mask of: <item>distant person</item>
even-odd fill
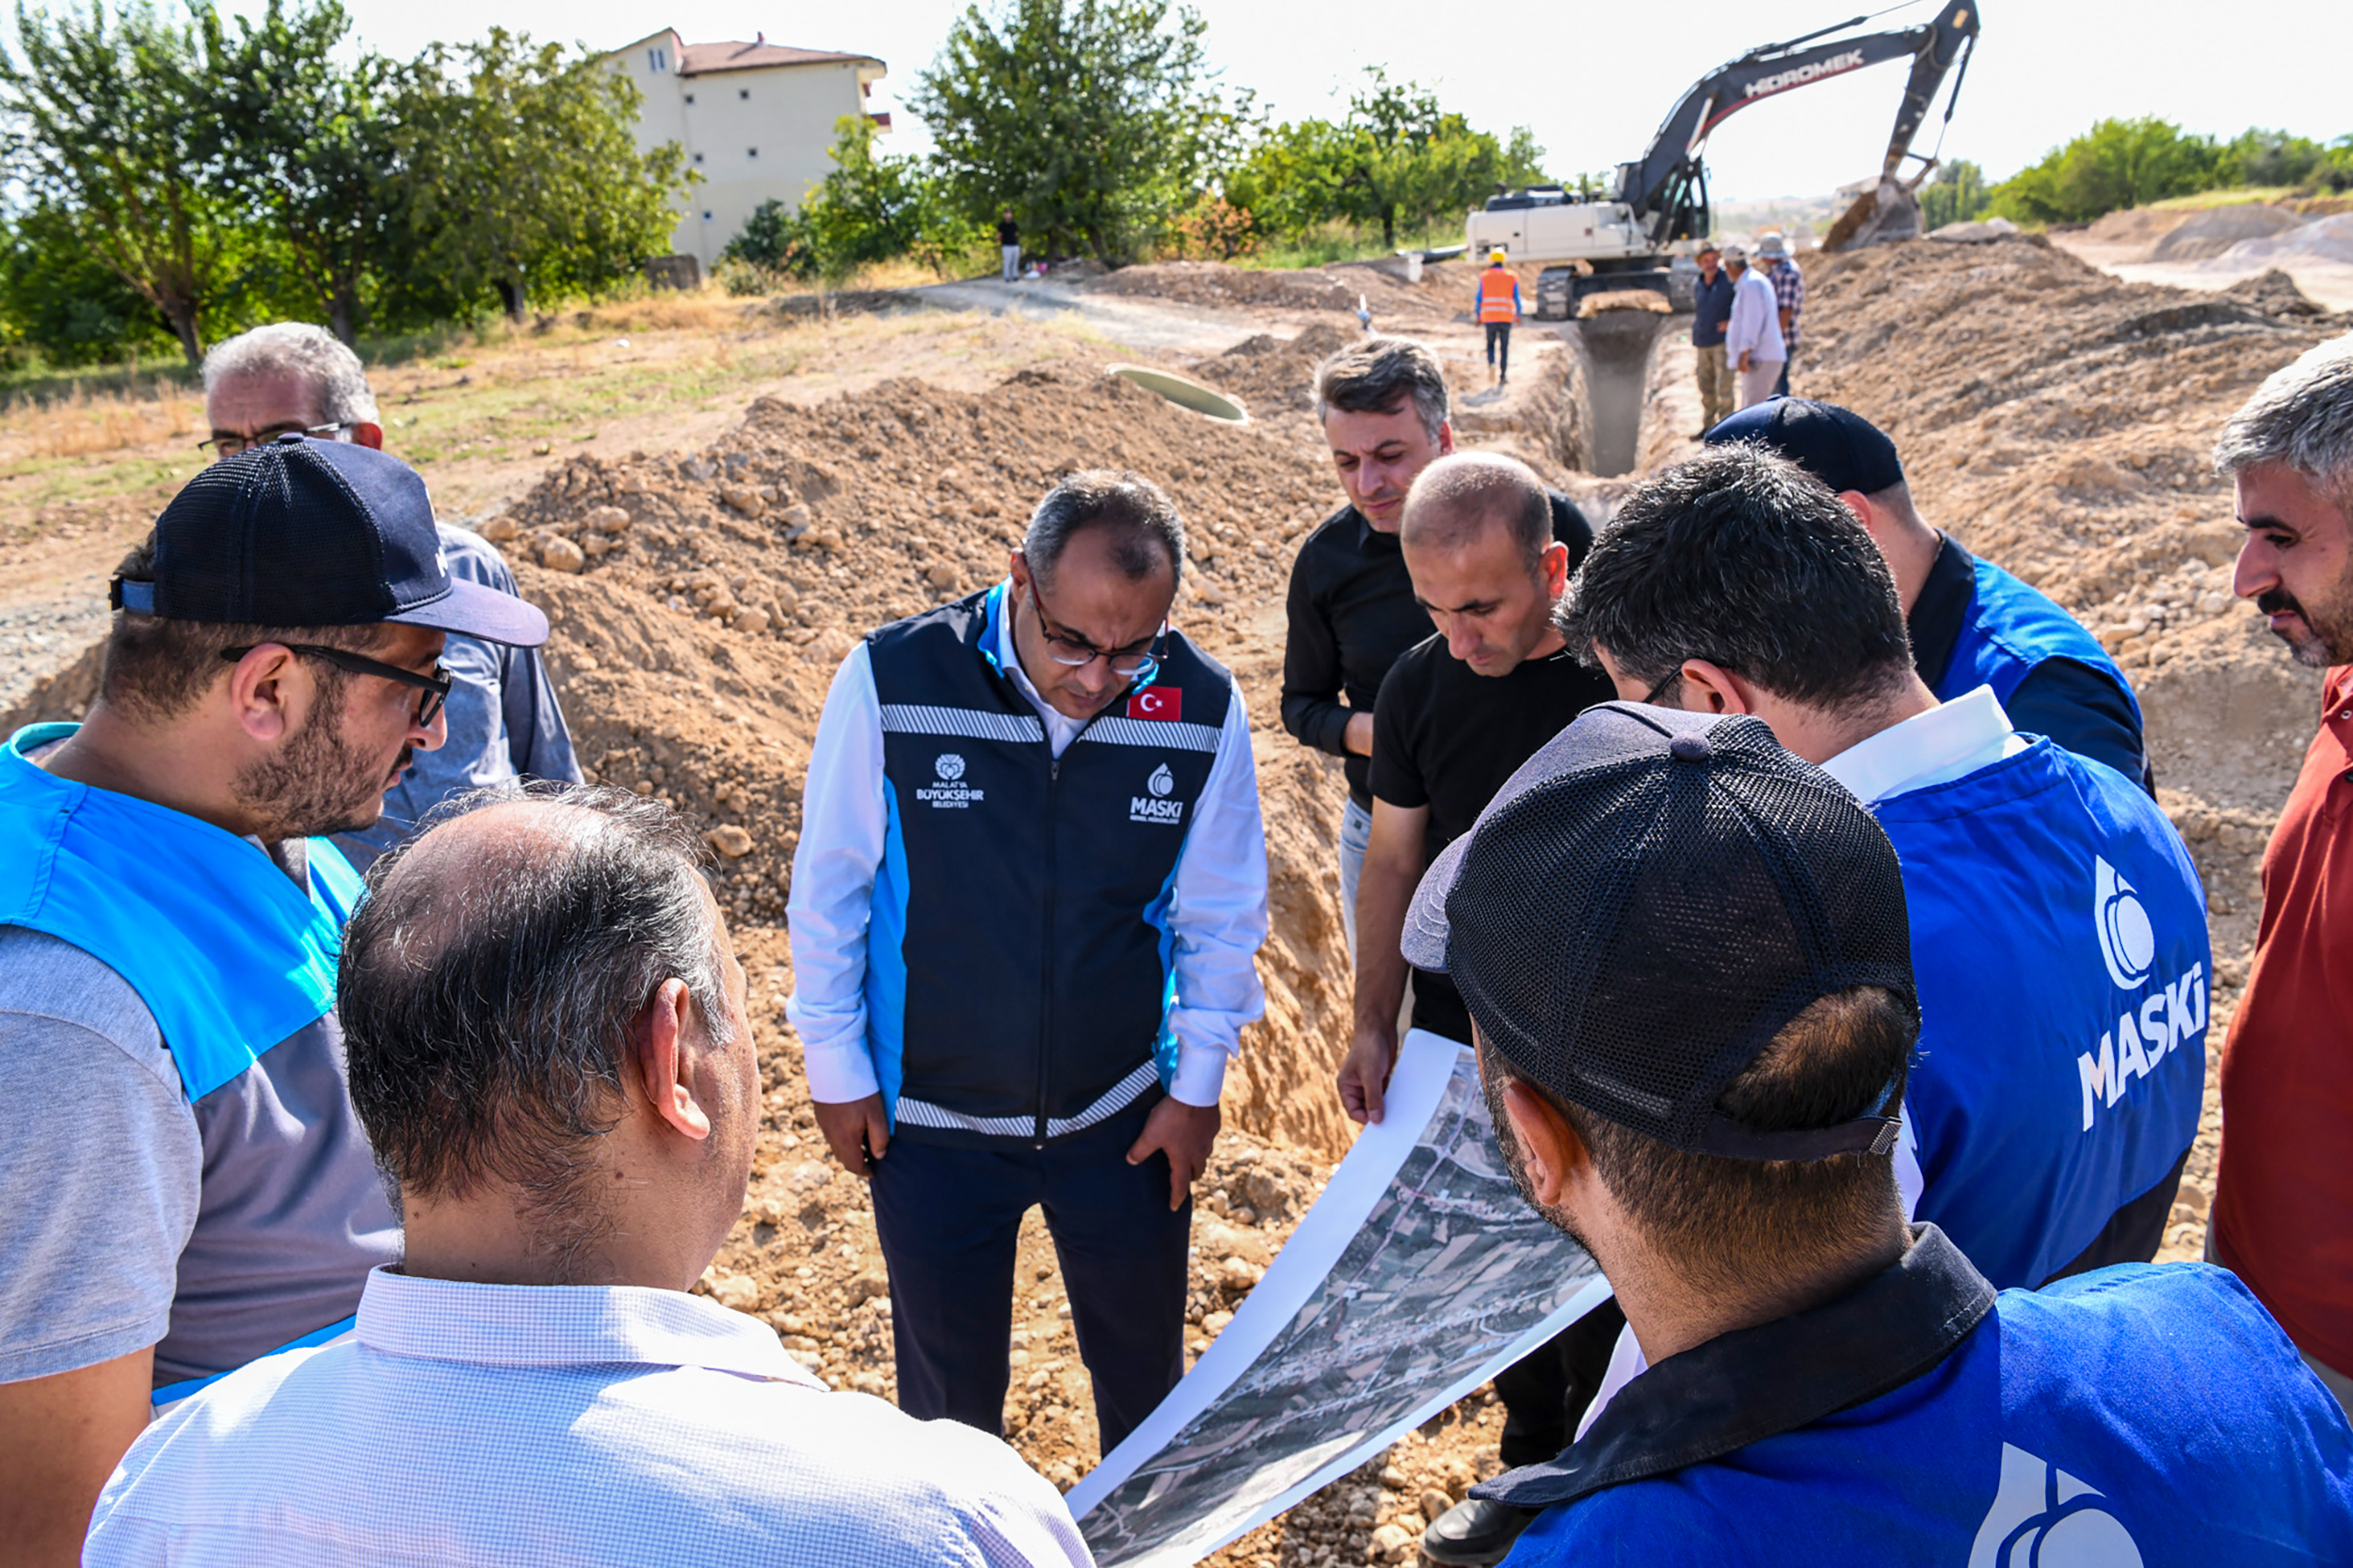
[[[367,828],[340,836],[337,842],[358,869],[407,839],[441,802],[479,787],[528,777],[576,783],[583,776],[552,680],[536,648],[513,647],[454,634],[443,653],[443,664],[455,680],[445,710],[449,738],[441,747],[424,756],[385,799],[383,814]],[[326,329],[309,324],[279,323],[258,328],[214,346],[201,371],[210,433],[206,445],[218,460],[293,431],[328,440],[381,448],[383,434],[376,403],[359,358]],[[444,568],[454,577],[512,596],[520,594],[514,575],[497,547],[468,529],[439,523]]]
[[[548,630],[536,608],[446,571],[423,480],[375,450],[287,436],[200,471],[171,501],[116,578],[100,693],[83,723],[29,726],[0,746],[0,1491],[11,1563],[72,1564],[102,1483],[156,1408],[281,1347],[344,1332],[370,1269],[399,1257],[399,1226],[346,1096],[342,1032],[333,1010],[336,952],[361,883],[327,835],[366,830],[383,810],[386,789],[444,737],[444,633],[534,646]]]
[[[1318,416],[1348,502],[1303,540],[1289,583],[1281,719],[1296,740],[1341,759],[1348,794],[1338,836],[1339,905],[1347,944],[1353,958],[1359,881],[1373,808],[1370,781],[1376,702],[1384,680],[1400,655],[1433,634],[1433,619],[1417,600],[1396,536],[1412,483],[1430,463],[1455,449],[1444,369],[1429,348],[1408,339],[1376,336],[1337,352],[1318,366],[1314,392]],[[1556,492],[1549,495],[1555,537],[1581,551],[1592,531],[1573,503]]]
[[[1002,266],[1002,280],[1008,283],[1017,280],[1020,274],[1022,251],[1019,228],[1011,208],[1002,211],[997,224],[997,232]]]
[[[812,748],[789,910],[796,987],[790,1000],[820,1129],[842,1166],[870,1182],[890,1294],[901,1408],[999,1432],[1007,1386],[1016,1242],[1024,1213],[1041,1204],[1057,1249],[1106,1453],[1141,1422],[1183,1375],[1193,1187],[1221,1128],[1220,1093],[1241,1032],[1265,1007],[1254,958],[1267,933],[1267,863],[1248,717],[1236,680],[1169,622],[1185,561],[1185,528],[1170,498],[1137,474],[1088,470],[1064,478],[1037,503],[1005,581],[875,631],[837,671]]]
[[[2221,1069],[2222,1142],[2209,1241],[2211,1258],[2240,1274],[2342,1403],[2353,1408],[2353,1166],[2344,1158],[2345,1129],[2353,1124],[2353,337],[2340,337],[2270,376],[2225,427],[2216,450],[2217,470],[2234,480],[2238,519],[2247,530],[2233,585],[2264,612],[2297,664],[2323,670],[2321,721],[2263,859],[2263,911],[2252,967],[2230,1032]]]
[[[1399,1050],[1398,1021],[1408,978],[1399,936],[1414,888],[1431,861],[1465,832],[1512,773],[1589,706],[1612,696],[1609,681],[1568,651],[1551,616],[1592,542],[1581,516],[1567,542],[1556,537],[1549,494],[1534,472],[1503,455],[1458,454],[1437,459],[1417,478],[1403,512],[1401,543],[1416,598],[1436,624],[1436,632],[1400,657],[1380,689],[1371,771],[1375,805],[1355,917],[1362,940],[1354,985],[1354,1033],[1337,1082],[1344,1109],[1359,1124],[1382,1120],[1385,1088]],[[1563,1448],[1606,1369],[1622,1316],[1603,1308],[1495,1380],[1507,1411],[1500,1447],[1507,1466],[1546,1460]],[[1490,1502],[1465,1501],[1431,1523],[1420,1551],[1437,1564],[1498,1561],[1529,1515]],[[1471,1022],[1443,974],[1414,976],[1412,1026],[1469,1045]]]
[[[1769,280],[1750,265],[1742,248],[1734,246],[1722,253],[1726,270],[1734,284],[1734,302],[1726,328],[1725,352],[1736,372],[1737,408],[1745,408],[1763,402],[1771,395],[1786,353],[1780,328],[1778,300]]]
[[[1508,383],[1508,364],[1512,328],[1522,313],[1516,275],[1506,265],[1506,252],[1498,247],[1490,252],[1490,266],[1481,275],[1475,294],[1475,319],[1483,327],[1487,363],[1498,387]]]
[[[1740,446],[1716,449],[1637,486],[1601,534],[1562,611],[1572,647],[1601,661],[1622,697],[1695,712],[1759,715],[1786,747],[1847,787],[1874,815],[1901,856],[1922,1015],[1921,1051],[1905,1105],[1919,1218],[1935,1224],[1997,1288],[2034,1288],[2069,1274],[2155,1256],[2200,1116],[2212,974],[2202,886],[2176,830],[2137,783],[2049,743],[2018,734],[1987,686],[1941,703],[1913,668],[1892,574],[1854,517],[1824,487],[1784,460]]]
[[[1733,282],[1721,264],[1721,251],[1712,244],[1702,247],[1695,258],[1700,276],[1694,290],[1694,312],[1691,337],[1703,416],[1701,429],[1693,439],[1701,439],[1734,409],[1735,386],[1724,348],[1735,292]]]
[[[826,1391],[757,1319],[687,1294],[741,1215],[761,1113],[744,976],[701,873],[693,826],[665,807],[613,789],[500,799],[434,828],[379,874],[349,929],[339,984],[357,1112],[398,1192],[408,1229],[398,1263],[369,1273],[351,1337],[244,1368],[190,1399],[138,1438],[100,1501],[84,1560],[94,1568],[269,1562],[351,1568],[422,1562],[636,1564],[673,1557],[721,1564],[1085,1564],[1090,1557],[1060,1496],[1001,1444],[952,1423],[920,1423],[875,1398]]]
[[[2016,729],[2047,736],[2070,751],[2105,764],[2153,790],[2145,753],[2142,712],[2128,680],[2095,637],[2054,600],[1922,520],[1911,496],[1896,445],[1863,416],[1833,404],[1785,398],[1741,412],[1709,433],[1710,444],[1754,442],[1797,464],[1834,491],[1870,535],[1894,575],[1918,674],[1940,700],[1954,700],[1981,684],[1991,686]]]
[[[1801,343],[1801,319],[1804,311],[1805,288],[1802,273],[1781,233],[1770,233],[1763,237],[1758,246],[1758,259],[1774,290],[1778,305],[1778,318],[1785,351],[1773,395],[1790,395],[1790,376]]]
[[[1449,973],[1470,1009],[1499,1153],[1528,1202],[1592,1251],[1651,1363],[1564,1454],[1474,1487],[1473,1496],[1542,1512],[1510,1559],[1527,1568],[1733,1561],[1762,1568],[1861,1563],[2268,1568],[2353,1560],[2353,1432],[2241,1283],[2217,1268],[2122,1266],[2040,1290],[1999,1292],[1935,1224],[1905,1225],[1888,1139],[1913,1055],[1926,995],[1914,1000],[1900,854],[1839,783],[1791,755],[1754,719],[1605,704],[1545,746],[1424,880],[1406,927],[1410,961]]]

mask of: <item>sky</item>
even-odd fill
[[[1444,106],[1497,134],[1530,126],[1555,174],[1599,170],[1638,156],[1685,88],[1728,57],[1854,15],[1824,0],[1757,6],[1560,4],[1560,0],[1490,0],[1437,6],[1389,0],[1194,0],[1208,25],[1207,49],[1230,87],[1250,88],[1278,119],[1337,115],[1369,65],[1434,88]],[[2161,115],[2195,132],[2230,136],[2254,124],[2328,139],[2353,132],[2353,103],[2344,90],[2345,61],[2353,57],[2353,5],[2328,0],[1994,0],[1943,149],[2002,179],[2105,116]],[[895,112],[894,151],[925,152],[930,138],[902,104],[964,7],[950,0],[888,0],[877,6],[673,0],[662,10],[599,0],[502,0],[496,20],[536,37],[611,48],[671,24],[691,43],[767,35],[772,42],[875,55],[890,66],[872,103]],[[1822,194],[1877,171],[1907,69],[1900,60],[1791,92],[1740,113],[1718,129],[1706,153],[1718,200]],[[477,0],[346,0],[361,40],[384,53],[408,56],[430,41],[475,37],[489,24]],[[1865,24],[1865,31],[1917,25],[1935,10],[1924,0]],[[1914,145],[1926,152],[1937,142],[1941,100]],[[253,0],[230,0],[224,9],[259,10]]]

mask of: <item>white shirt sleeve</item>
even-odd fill
[[[866,1036],[865,979],[872,888],[886,848],[885,759],[879,703],[865,643],[861,642],[841,664],[831,685],[812,746],[787,913],[795,984],[786,1013],[800,1037],[811,1098],[820,1103],[846,1103],[879,1092]]]
[[[1176,998],[1168,1021],[1178,1049],[1170,1096],[1188,1105],[1217,1104],[1228,1059],[1237,1052],[1240,1030],[1264,1014],[1265,997],[1254,960],[1269,931],[1266,850],[1249,723],[1242,693],[1232,687],[1219,748],[1176,869],[1171,915]]]
[[[1756,292],[1746,286],[1749,278],[1745,276],[1735,286],[1732,312],[1728,322],[1724,345],[1727,358],[1736,364],[1740,354],[1760,347],[1761,317]]]

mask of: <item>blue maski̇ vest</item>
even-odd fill
[[[2041,739],[2022,753],[1955,781],[1896,797],[1873,808],[1902,860],[1924,1030],[1906,1103],[1914,1123],[1925,1186],[1917,1218],[1936,1224],[1997,1288],[2039,1286],[2089,1246],[2116,1209],[2156,1186],[2192,1142],[2201,1113],[2211,971],[2205,905],[2198,874],[2170,822],[2134,782]]]
[[[1148,696],[1118,698],[1054,760],[1042,721],[997,662],[1002,585],[877,631],[868,641],[885,742],[887,846],[872,897],[866,984],[870,1050],[896,1127],[948,1141],[994,1137],[1045,1141],[1096,1125],[1166,1084],[1176,1058],[1164,1022],[1173,999],[1172,888],[1190,825],[1215,760],[1232,688],[1228,673],[1173,631]]]
[[[2110,679],[2123,694],[2138,725],[2142,714],[2129,682],[2096,638],[2055,601],[1981,556],[1974,559],[1974,585],[1970,604],[1945,671],[1933,693],[1942,701],[1951,701],[1982,685],[1990,685],[2004,704],[2035,666],[2051,658],[2065,658],[2086,665]]]

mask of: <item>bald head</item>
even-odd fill
[[[1542,575],[1544,555],[1553,540],[1550,499],[1540,478],[1526,464],[1506,456],[1487,453],[1455,453],[1433,461],[1417,477],[1404,505],[1400,543],[1409,551],[1456,553],[1472,547],[1492,530],[1507,531],[1532,578]]]
[[[574,1191],[588,1144],[619,1119],[632,1029],[668,980],[682,982],[708,1041],[726,1046],[736,1029],[727,994],[725,933],[699,867],[701,846],[685,820],[662,804],[612,789],[573,789],[536,794],[517,788],[479,793],[401,852],[371,868],[371,895],[348,923],[337,1000],[348,1050],[351,1096],[380,1161],[406,1196],[462,1198],[487,1185],[531,1192],[550,1213],[585,1197]]]

